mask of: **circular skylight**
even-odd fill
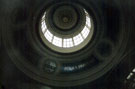
[[[46,11],[43,15],[41,19],[41,23],[40,27],[41,31],[39,32],[43,35],[41,36],[45,44],[46,45],[53,50],[58,52],[67,53],[74,52],[79,50],[87,45],[90,41],[92,37],[93,33],[93,25],[92,20],[90,16],[86,10],[84,9],[83,8],[86,17],[84,18],[86,18],[85,23],[85,27],[84,25],[83,29],[79,30],[76,29],[76,31],[81,31],[77,33],[79,34],[76,34],[69,36],[70,35],[66,36],[67,35],[62,36],[64,35],[60,36],[62,35],[53,34],[53,32],[51,32],[51,31],[47,26],[46,19],[45,21],[46,17]],[[66,17],[62,18],[65,19],[65,18]]]

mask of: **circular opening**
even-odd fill
[[[60,6],[55,10],[54,11],[53,19],[52,19],[54,22],[55,26],[59,28],[60,29],[64,30],[64,29],[68,30],[72,28],[76,25],[78,17],[76,10],[75,11],[74,7],[67,5],[63,5],[65,6]]]
[[[54,13],[53,18],[49,20],[54,20],[54,24],[55,24],[60,28],[63,30],[69,30],[72,32],[69,34],[63,34],[63,32],[61,32],[57,33],[53,27],[49,27],[48,25],[48,21],[45,19],[48,19],[48,16],[47,16],[49,12],[45,11],[41,18],[39,26],[40,30],[40,36],[42,39],[45,45],[54,51],[62,53],[69,53],[78,51],[84,47],[91,41],[94,31],[93,21],[89,13],[83,8],[82,11],[83,14],[81,14],[84,19],[84,25],[80,24],[79,23],[78,27],[73,29],[73,33],[72,30],[69,28],[71,28],[77,23],[77,19],[82,18],[80,17],[78,18],[78,13],[72,7],[68,6],[61,6],[55,10]]]

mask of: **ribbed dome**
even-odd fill
[[[92,37],[94,30],[92,19],[89,13],[79,5],[61,5],[63,6],[59,6],[56,8],[55,6],[50,8],[46,11],[44,13],[41,19],[40,29],[41,27],[40,33],[41,37],[45,44],[46,45],[53,50],[57,52],[68,53],[77,51],[81,49],[87,45],[90,41]],[[50,19],[48,21],[48,17],[49,19],[51,15],[50,14],[52,10],[54,14],[53,13],[51,20],[53,25],[52,27],[49,23]],[[54,9],[55,8],[57,9]]]

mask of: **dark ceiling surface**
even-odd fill
[[[108,5],[112,3],[111,2],[112,1],[116,1],[116,2],[122,9],[124,13],[126,25],[126,29],[131,31],[126,49],[126,50],[123,56],[121,57],[122,61],[116,66],[102,77],[98,79],[95,81],[82,85],[71,87],[57,87],[46,85],[30,78],[17,68],[15,64],[13,63],[8,55],[7,51],[5,49],[4,40],[2,35],[5,35],[1,33],[3,33],[3,30],[11,26],[8,24],[6,24],[5,20],[8,21],[8,19],[12,18],[13,17],[8,14],[11,13],[14,8],[20,8],[24,6],[26,6],[26,8],[37,8],[33,6],[36,4],[34,3],[40,4],[45,1],[49,1],[47,0],[0,0],[0,84],[2,88],[3,89],[135,89],[135,72],[131,77],[131,79],[127,79],[127,78],[133,70],[135,67],[135,23],[135,9],[134,11],[135,5],[135,1],[133,0],[99,0],[101,1],[103,1],[110,2]],[[20,23],[22,23],[28,18],[26,14],[25,16],[25,12],[33,13],[33,11],[32,11],[21,9],[24,13],[23,16],[21,12],[20,13],[21,15],[16,16],[16,19],[12,21],[14,22],[17,26],[18,24],[18,28],[21,27]],[[89,0],[81,0],[84,1],[91,1]],[[56,1],[54,0],[53,0],[54,2]],[[72,2],[72,0],[69,1]],[[97,1],[98,1],[98,0],[94,0]]]

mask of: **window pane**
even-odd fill
[[[41,26],[43,34],[44,32],[45,34],[45,30],[47,29],[45,22],[46,21],[42,21],[42,26]]]
[[[85,26],[82,32],[81,33],[84,39],[86,39],[90,32],[90,30]]]
[[[73,43],[72,38],[68,38],[70,39],[63,39],[63,46],[64,48],[68,48],[73,47]]]
[[[62,47],[62,38],[61,38],[54,36],[53,43],[55,46]]]
[[[73,38],[75,46],[79,45],[82,41],[83,43],[83,39],[81,35],[81,34],[79,34]]]
[[[90,29],[91,27],[90,17],[88,16],[86,16],[86,24]]]
[[[50,42],[52,41],[53,35],[48,29],[45,34],[46,39]]]

